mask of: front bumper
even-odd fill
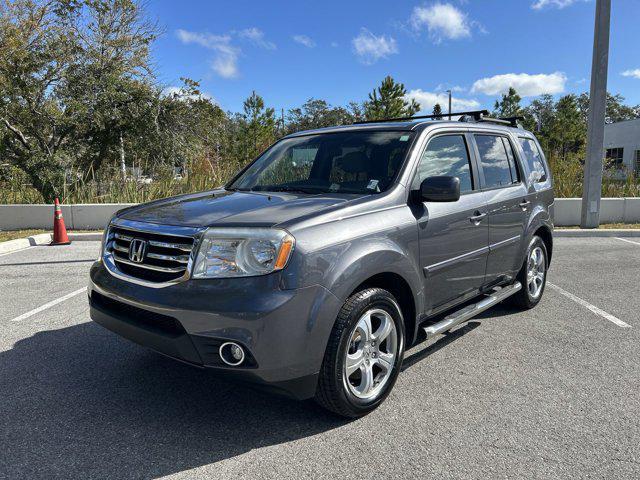
[[[285,290],[280,287],[280,275],[274,274],[259,277],[184,281],[161,289],[141,286],[112,276],[99,260],[91,267],[89,290],[91,318],[104,327],[126,338],[171,357],[198,366],[214,368],[241,379],[266,385],[301,399],[312,397],[315,393],[318,373],[322,363],[328,338],[341,305],[338,299],[322,286],[317,285],[299,289]],[[249,360],[239,367],[230,367],[223,363],[218,354],[218,348],[224,341],[234,341],[244,346],[250,355]]]

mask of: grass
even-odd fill
[[[159,168],[151,175],[154,181],[147,183],[131,179],[124,181],[115,167],[110,166],[97,173],[89,172],[83,175],[69,175],[65,184],[60,193],[60,199],[63,204],[86,203],[140,203],[175,195],[209,190],[224,185],[242,166],[239,162],[222,163],[214,165],[193,164],[187,169],[189,173],[182,178],[175,178],[172,170]],[[553,174],[555,198],[578,198],[582,197],[583,169],[578,154],[570,154],[563,158],[550,156],[549,164]],[[43,197],[30,185],[28,177],[22,172],[14,168],[8,178],[0,181],[0,204],[38,204],[45,203]],[[630,173],[624,181],[617,178],[612,172],[605,170],[602,187],[602,197],[640,197],[640,177]]]
[[[52,233],[52,230],[36,229],[27,229],[23,230],[18,230],[0,231],[0,242],[8,241],[17,239],[26,238],[34,235],[46,233]],[[97,232],[97,230],[68,230],[68,233],[86,233]]]
[[[46,230],[30,229],[28,230],[4,231],[0,231],[0,242],[29,237],[30,236],[44,233],[48,233]]]

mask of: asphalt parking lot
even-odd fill
[[[404,369],[390,397],[376,412],[354,422],[335,418],[310,402],[292,401],[221,380],[214,373],[185,366],[128,342],[90,322],[85,291],[89,266],[98,254],[98,242],[78,242],[66,247],[34,247],[0,257],[0,478],[321,478],[539,478],[576,477],[639,478],[640,467],[640,238],[557,238],[547,289],[541,303],[533,311],[519,312],[500,305],[458,329],[407,351]]]

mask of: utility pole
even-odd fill
[[[448,93],[448,120],[451,121],[452,103],[452,91],[450,90],[445,91]]]
[[[596,0],[594,39],[588,119],[587,145],[584,175],[581,220],[581,228],[597,228],[599,224],[599,218],[602,183],[605,115],[606,105],[608,60],[610,23],[611,0]]]

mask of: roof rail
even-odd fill
[[[469,116],[473,118],[477,121],[481,120],[484,116],[490,113],[486,110],[480,110],[476,111],[458,112],[453,112],[445,114],[433,115],[427,115],[404,117],[398,117],[385,119],[373,120],[366,120],[353,122],[354,125],[359,124],[378,123],[387,122],[406,121],[422,119],[442,119],[445,117],[454,116],[458,116],[462,117]]]

